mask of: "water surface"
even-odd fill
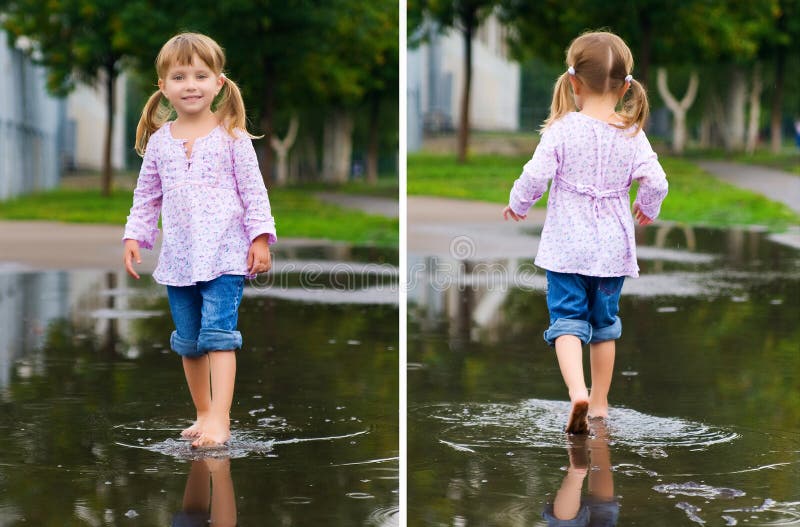
[[[398,488],[398,338],[397,323],[396,252],[336,246],[277,252],[275,276],[247,286],[239,316],[245,347],[239,354],[230,449],[197,453],[178,434],[194,415],[178,357],[168,349],[171,325],[165,291],[148,277],[136,282],[123,274],[89,271],[0,274],[0,525],[166,525],[213,519],[220,525],[356,525],[387,526],[397,524]],[[363,300],[364,289],[371,289],[370,300]]]
[[[569,496],[570,485],[580,490],[583,507],[602,502],[618,511],[618,525],[666,526],[687,525],[800,525],[800,252],[755,231],[691,229],[675,225],[638,230],[642,279],[626,281],[621,302],[623,337],[618,343],[615,375],[610,398],[613,406],[607,428],[577,445],[561,432],[570,408],[554,355],[540,337],[548,323],[543,273],[526,260],[477,261],[409,255],[410,273],[408,348],[409,440],[409,525],[545,526],[557,496]],[[579,466],[583,463],[590,468],[582,480]],[[597,497],[610,492],[607,502]]]

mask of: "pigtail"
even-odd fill
[[[649,104],[647,98],[646,91],[643,85],[635,79],[631,79],[629,94],[623,105],[621,114],[625,129],[635,125],[633,136],[643,129],[645,123],[649,115]]]
[[[157,90],[150,97],[145,105],[136,130],[135,150],[140,156],[144,156],[145,150],[150,137],[155,132],[166,122],[170,115],[171,111],[168,106],[161,104],[163,96],[161,91]]]
[[[554,122],[570,112],[576,110],[569,83],[569,73],[565,72],[558,79],[554,87],[553,97],[549,116],[545,121],[540,130],[541,133]]]
[[[236,138],[235,130],[239,129],[252,139],[260,138],[264,136],[256,136],[250,133],[247,129],[247,122],[245,108],[241,93],[235,82],[223,75],[223,85],[221,98],[217,103],[215,112],[219,117],[229,135]]]

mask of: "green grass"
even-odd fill
[[[800,224],[800,217],[783,204],[774,202],[750,191],[740,189],[717,179],[702,170],[689,160],[664,156],[660,158],[670,184],[670,192],[664,203],[659,219],[701,225],[724,227],[739,225],[761,225],[773,230],[782,230],[792,224]],[[458,165],[452,155],[423,154],[408,155],[408,179],[407,186],[409,195],[426,195],[477,200],[500,203],[507,203],[509,190],[529,157],[474,156],[467,165]],[[536,207],[544,207],[547,201],[545,197],[537,202]]]
[[[391,219],[346,209],[317,200],[311,191],[302,187],[276,188],[270,191],[270,200],[278,231],[279,237],[297,237],[325,239],[380,246],[397,247],[398,243],[399,224],[397,219]],[[96,190],[60,189],[29,195],[0,203],[0,219],[33,220],[43,220],[76,223],[93,223],[118,225],[123,229],[132,201],[132,191],[116,190],[110,198],[103,198]]]

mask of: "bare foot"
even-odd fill
[[[600,401],[595,401],[591,396],[589,399],[589,406],[588,415],[590,419],[598,418],[607,419],[608,417],[609,407],[607,399]]]
[[[589,404],[587,400],[577,400],[572,403],[572,407],[566,429],[566,433],[571,434],[588,434],[588,422],[587,417]]]
[[[206,416],[204,415],[198,415],[196,421],[189,427],[185,429],[181,432],[181,436],[185,438],[195,438],[200,436],[202,432]]]
[[[218,448],[223,446],[230,438],[230,421],[228,415],[222,418],[218,418],[210,415],[205,421],[203,430],[196,440],[192,442],[192,448]]]

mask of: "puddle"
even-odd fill
[[[237,354],[237,384],[231,415],[232,438],[226,449],[197,452],[180,435],[194,413],[178,357],[168,349],[172,326],[164,290],[146,277],[137,282],[120,273],[103,274],[92,271],[16,273],[6,268],[0,275],[0,483],[0,521],[41,525],[76,522],[94,525],[160,525],[166,522],[208,522],[179,510],[181,501],[195,479],[222,497],[229,487],[238,524],[393,525],[399,500],[397,302],[388,295],[350,302],[358,288],[397,290],[397,252],[336,246],[291,248],[275,255],[283,267],[271,287],[276,291],[315,286],[308,297],[264,295],[264,284],[248,283],[238,319],[245,345]],[[309,263],[319,264],[313,282],[295,270]],[[30,495],[34,484],[37,496],[48,495],[47,508]]]
[[[577,441],[562,434],[570,406],[553,351],[541,339],[549,321],[544,295],[545,273],[532,267],[532,259],[478,260],[409,255],[408,359],[409,525],[546,525],[556,499],[569,490],[594,522],[605,513],[605,525],[615,525],[613,503],[618,503],[618,525],[800,525],[800,451],[797,447],[800,400],[785,395],[796,392],[800,376],[800,251],[758,231],[669,228],[639,230],[641,278],[625,282],[619,307],[624,332],[617,344],[607,437],[593,435]],[[589,357],[583,365],[590,383]]]

